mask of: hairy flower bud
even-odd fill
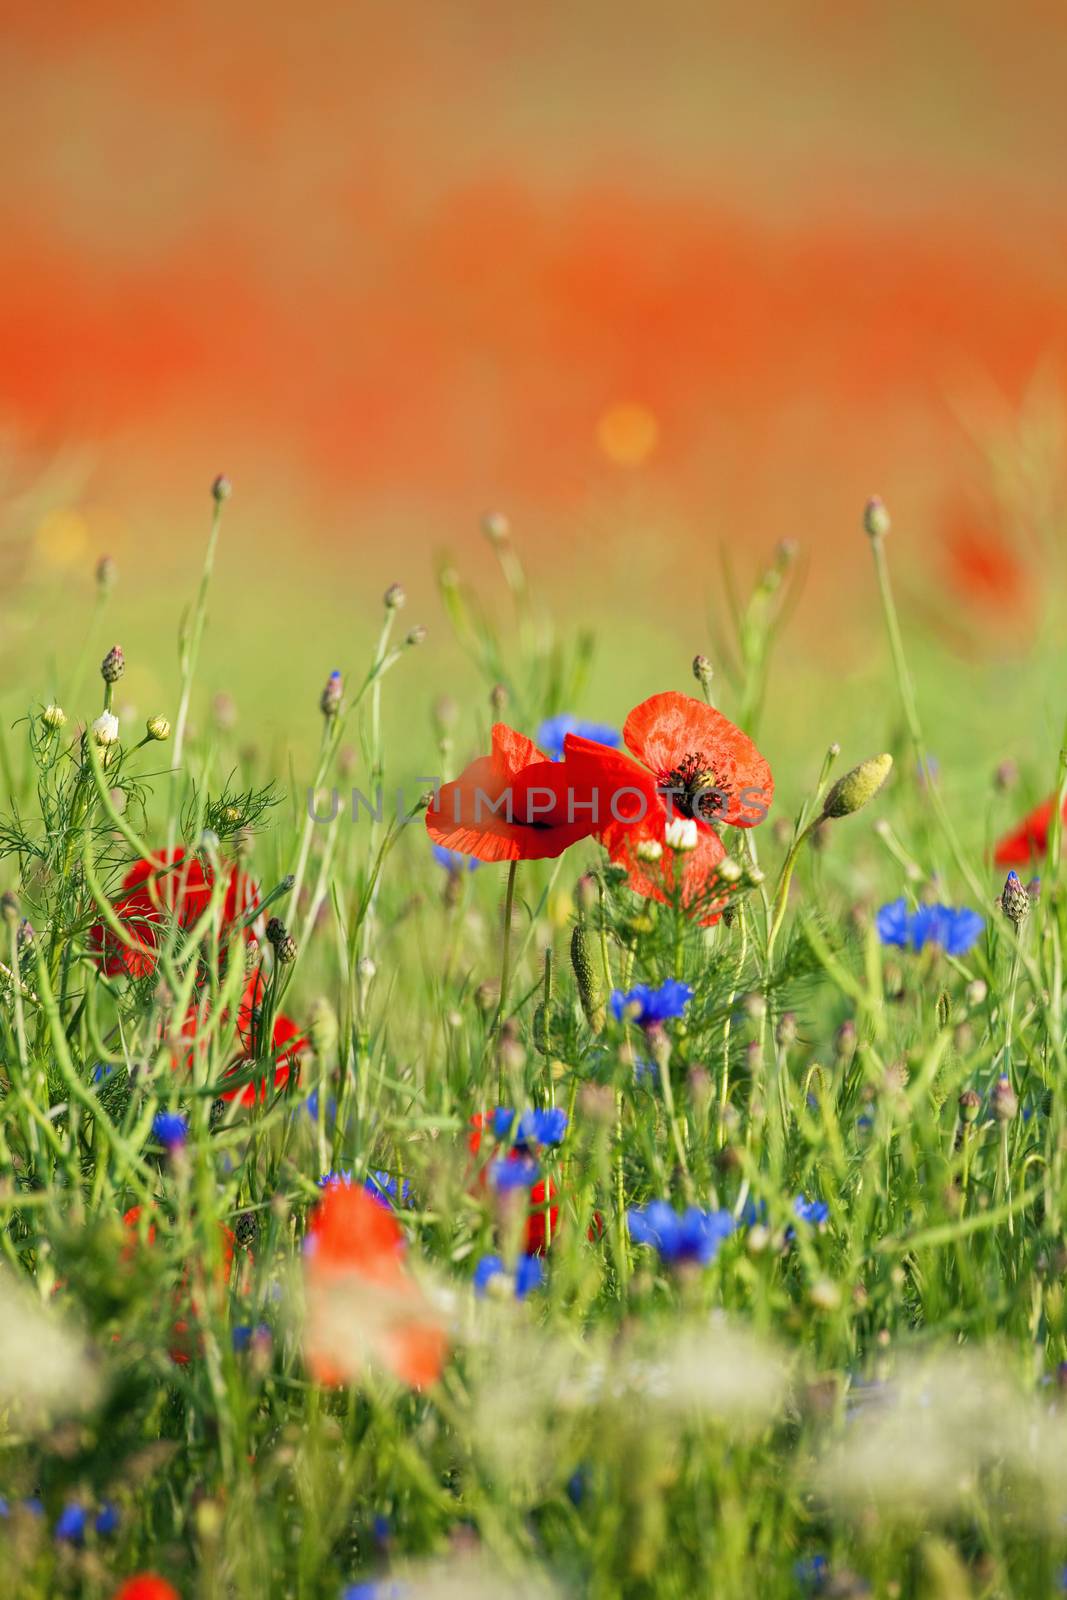
[[[823,819],[840,818],[854,813],[866,806],[884,784],[893,766],[893,757],[885,753],[864,761],[847,773],[832,786],[826,797],[821,815]]]
[[[215,502],[219,504],[229,499],[232,494],[232,482],[225,474],[218,474],[213,482],[211,491]]]
[[[425,625],[417,624],[410,629],[405,637],[405,644],[410,647],[414,647],[422,644],[426,639],[428,630]]]
[[[99,558],[95,571],[96,583],[101,594],[108,594],[113,587],[117,579],[117,565],[110,555],[105,554]]]
[[[160,714],[148,719],[146,723],[146,732],[149,738],[159,742],[163,742],[170,738],[171,730],[171,725],[168,719]]]
[[[406,601],[406,593],[402,585],[397,581],[387,587],[383,597],[384,606],[388,610],[397,610],[403,607]]]
[[[693,676],[706,692],[709,688],[714,676],[713,666],[709,658],[703,654],[697,654],[694,658],[692,664]]]
[[[589,1026],[596,1033],[601,1032],[604,1026],[606,1010],[600,986],[595,973],[586,930],[582,923],[577,923],[572,931],[570,954],[580,1001]]]
[[[102,677],[105,683],[112,684],[116,682],[123,676],[125,669],[124,651],[121,645],[115,644],[104,657],[100,669]]]
[[[966,1124],[973,1124],[980,1114],[982,1102],[981,1096],[975,1089],[971,1088],[962,1092],[958,1101],[959,1113],[962,1121]]]
[[[498,683],[491,689],[489,698],[491,710],[494,716],[500,717],[508,705],[510,697],[505,685]]]
[[[866,533],[873,539],[880,539],[888,535],[891,525],[889,514],[883,501],[878,496],[873,496],[867,501],[864,511],[863,523]]]
[[[294,961],[297,954],[297,945],[282,919],[276,916],[269,919],[265,930],[268,941],[272,946],[279,963],[285,965]]]

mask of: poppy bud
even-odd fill
[[[171,735],[171,725],[168,719],[160,714],[149,719],[146,723],[146,731],[149,738],[164,743]]]
[[[117,578],[117,567],[112,557],[105,554],[99,558],[95,572],[96,583],[101,594],[106,595],[113,588]]]
[[[849,1061],[855,1053],[857,1044],[857,1032],[855,1022],[851,1019],[845,1019],[836,1030],[834,1037],[835,1054],[839,1061]]]
[[[891,524],[889,514],[882,500],[878,496],[873,496],[867,501],[864,512],[863,521],[864,528],[869,537],[876,539],[884,538],[890,532]]]
[[[960,1119],[967,1123],[977,1122],[977,1116],[982,1108],[982,1096],[975,1090],[963,1090],[960,1099]]]
[[[882,787],[892,768],[893,760],[891,754],[885,753],[864,761],[847,773],[832,786],[825,799],[821,819],[839,818],[855,813],[864,807]]]
[[[776,1042],[780,1048],[787,1049],[795,1043],[797,1038],[797,1021],[796,1014],[790,1010],[782,1013],[776,1028]]]
[[[1006,918],[1012,925],[1017,936],[1022,924],[1029,915],[1032,908],[1031,898],[1015,871],[1011,870],[1007,875],[1000,899],[1001,910]]]
[[[412,627],[408,632],[405,638],[405,642],[407,646],[412,647],[420,645],[424,642],[428,631],[425,625],[419,624]]]
[[[1009,758],[999,763],[994,774],[994,787],[1001,792],[1007,792],[1013,789],[1018,781],[1018,768],[1015,762]]]
[[[9,890],[0,895],[0,914],[5,922],[12,926],[17,923],[20,913],[20,905],[17,895]]]
[[[598,1034],[603,1029],[606,1012],[598,981],[595,975],[590,953],[587,933],[582,923],[576,923],[571,938],[571,961],[582,1008],[590,1027]]]
[[[693,658],[692,669],[694,678],[698,681],[703,689],[707,691],[713,679],[714,671],[710,658],[703,654],[698,654]]]
[[[999,1122],[1006,1122],[1013,1120],[1018,1111],[1018,1098],[1007,1075],[1002,1074],[997,1080],[991,1095],[991,1105],[994,1115]]]
[[[489,698],[491,711],[498,717],[502,715],[508,704],[510,697],[507,688],[502,684],[496,683],[491,690]]]
[[[55,731],[63,727],[67,720],[66,714],[61,707],[53,703],[47,706],[41,714],[41,719],[46,728],[51,731]]]
[[[949,994],[943,990],[938,993],[936,1010],[938,1026],[942,1031],[949,1026],[951,1004]]]
[[[214,480],[212,486],[212,495],[216,503],[220,504],[230,498],[232,494],[232,482],[225,474],[218,474]]]
[[[386,589],[383,598],[384,607],[388,610],[396,610],[402,608],[406,602],[406,593],[400,582],[395,582]]]
[[[124,673],[125,669],[124,653],[121,645],[117,644],[104,656],[100,669],[102,677],[105,683],[112,684],[118,681]]]
[[[343,679],[340,671],[335,669],[330,675],[320,697],[320,709],[325,718],[330,719],[336,716],[339,710],[343,694]]]
[[[967,986],[965,991],[966,999],[971,1006],[977,1007],[984,1003],[988,994],[988,987],[983,979],[974,979]]]

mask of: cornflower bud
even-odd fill
[[[62,708],[51,702],[41,713],[41,722],[51,731],[57,731],[65,725],[67,718]]]
[[[991,1095],[991,1108],[996,1119],[1002,1123],[1013,1120],[1018,1111],[1018,1098],[1007,1075],[1003,1074],[997,1080]]]
[[[163,742],[170,738],[171,730],[171,725],[168,719],[161,715],[156,715],[146,721],[146,732],[149,738],[159,742]]]
[[[340,671],[335,669],[330,675],[320,697],[320,710],[327,720],[331,719],[337,715],[340,707],[343,694],[343,680]]]
[[[977,1117],[982,1108],[982,1096],[975,1090],[963,1090],[960,1099],[960,1120],[969,1124],[977,1121]]]
[[[885,753],[862,762],[834,783],[826,796],[821,816],[822,820],[840,818],[857,812],[869,803],[885,782],[894,763],[891,754]]]
[[[386,590],[383,597],[384,606],[388,610],[397,610],[403,607],[406,602],[406,593],[402,585],[398,582],[393,582]]]
[[[1031,898],[1015,871],[1011,870],[1007,875],[1000,899],[1001,911],[1011,924],[1017,936],[1022,924],[1030,914],[1032,907]]]
[[[290,964],[295,960],[297,953],[296,941],[289,932],[281,918],[274,916],[269,919],[266,928],[266,936],[273,949],[280,964]]]
[[[215,502],[219,504],[229,499],[232,494],[232,482],[225,474],[218,474],[213,482],[211,491]]]
[[[886,506],[880,497],[874,496],[867,501],[864,511],[863,523],[866,533],[873,539],[880,539],[888,535],[891,528],[891,521]]]
[[[114,684],[123,676],[125,669],[125,663],[124,652],[120,644],[115,644],[104,657],[100,669],[103,680],[108,684]]]

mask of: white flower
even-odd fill
[[[637,859],[644,862],[653,863],[661,859],[663,852],[663,846],[655,839],[644,839],[637,844],[635,852]]]
[[[119,721],[116,715],[109,712],[104,712],[92,723],[92,733],[96,744],[104,748],[117,742],[119,737]]]
[[[717,871],[719,876],[723,881],[733,883],[739,881],[743,875],[743,870],[740,864],[732,857],[728,855],[720,861]]]
[[[696,821],[691,818],[674,817],[666,826],[664,835],[667,846],[673,851],[681,853],[692,851],[697,847],[698,833]]]

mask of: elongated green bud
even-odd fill
[[[606,1016],[604,1000],[597,981],[589,949],[588,937],[584,924],[576,923],[571,940],[571,960],[582,1008],[590,1027],[598,1034],[603,1029]]]
[[[839,818],[852,814],[863,808],[881,788],[893,767],[893,758],[889,753],[884,753],[861,763],[846,774],[833,785],[827,794],[822,813],[822,819]]]

